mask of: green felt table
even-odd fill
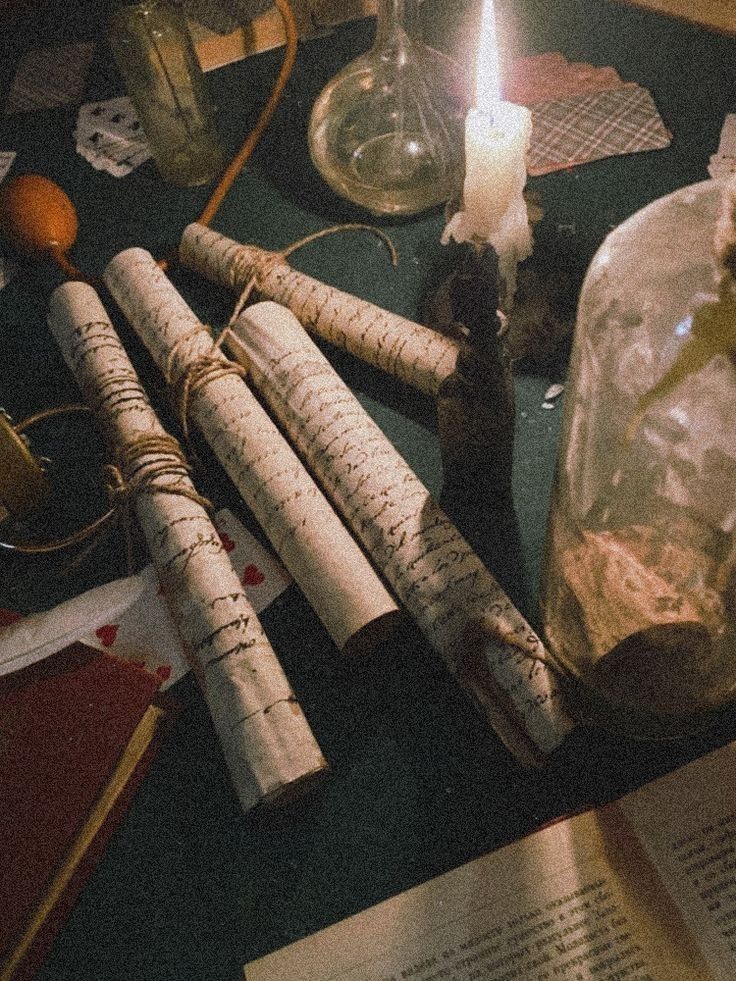
[[[610,799],[736,735],[736,719],[727,712],[709,732],[675,744],[634,742],[581,726],[541,770],[525,770],[517,764],[414,630],[405,629],[368,658],[350,662],[340,657],[296,586],[291,586],[261,617],[331,767],[329,776],[313,793],[282,812],[246,817],[240,812],[202,699],[191,676],[173,687],[183,709],[131,808],[50,952],[43,979],[236,979],[244,963],[519,836],[566,811]],[[497,4],[508,56],[560,50],[570,59],[614,66],[623,77],[649,88],[674,139],[667,150],[615,158],[530,180],[544,207],[535,252],[559,246],[558,227],[566,226],[566,261],[579,275],[608,230],[654,198],[704,178],[726,113],[736,111],[736,39],[609,0],[504,0]],[[215,218],[214,228],[234,238],[276,248],[336,222],[371,219],[329,193],[308,160],[305,128],[313,98],[340,67],[367,47],[374,30],[370,18],[302,44],[294,73],[269,131]],[[164,255],[207,198],[207,188],[182,191],[164,184],[150,161],[122,180],[96,172],[73,149],[74,106],[7,117],[0,121],[0,150],[18,150],[13,173],[37,171],[59,181],[78,208],[81,230],[72,258],[95,275],[117,251],[135,244]],[[442,259],[440,208],[411,219],[378,223],[391,234],[401,257],[394,271],[377,239],[353,234],[322,239],[292,258],[299,269],[416,320],[424,293]],[[519,541],[498,575],[530,621],[540,628],[536,598],[561,411],[542,408],[546,388],[566,375],[563,357],[542,372],[517,371],[514,492]],[[47,296],[61,274],[27,265],[0,295],[0,402],[16,418],[79,398],[45,323]],[[337,352],[327,352],[365,406],[433,492],[441,491],[441,468],[432,401]],[[100,40],[84,99],[102,99],[124,92],[104,46],[105,4],[39,4],[21,9],[5,31],[0,83],[5,91],[20,52],[50,41]],[[0,605],[28,613],[126,573],[121,544],[111,539],[73,571],[63,572],[69,558],[0,557]],[[83,420],[73,419],[46,427],[37,438],[65,487],[52,523],[70,526],[101,506],[95,476],[96,449]],[[281,53],[275,50],[216,71],[208,76],[225,144],[233,150],[256,117],[278,69]],[[473,49],[477,3],[425,1],[424,16],[430,41],[467,62]],[[176,270],[174,280],[202,319],[217,325],[227,316],[231,297],[191,275]],[[156,372],[121,317],[115,315],[122,336],[164,421],[176,431]],[[259,532],[227,481],[203,452],[199,486]]]

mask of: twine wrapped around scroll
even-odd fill
[[[202,686],[233,782],[244,810],[302,791],[325,770],[327,766],[305,718],[196,491],[192,485],[178,445],[163,430],[94,289],[76,281],[55,289],[50,301],[49,325],[117,460],[119,488],[134,511],[143,532],[175,622]]]
[[[184,230],[178,254],[181,262],[212,281],[238,292],[248,287],[253,277],[260,298],[274,301],[288,307],[307,330],[427,394],[436,396],[442,383],[454,370],[459,348],[458,341],[321,282],[291,268],[282,254],[238,243],[194,222]]]
[[[181,413],[193,419],[339,649],[350,654],[366,652],[380,642],[395,625],[400,611],[371,565],[291,448],[242,379],[244,368],[227,360],[210,335],[147,251],[135,248],[122,252],[109,263],[103,275],[109,289],[156,362],[179,392]]]
[[[290,312],[274,303],[262,302],[247,309],[232,328],[226,343],[236,356],[248,359],[250,378],[342,516],[422,630],[513,752],[524,762],[534,762],[556,747],[573,726],[562,707],[555,677],[545,661],[545,651],[539,639],[410,468],[367,414]]]
[[[131,531],[135,499],[141,494],[166,493],[184,496],[196,503],[209,513],[213,510],[211,502],[197,493],[189,480],[190,468],[177,440],[165,433],[141,436],[133,442],[115,448],[118,463],[104,465],[103,474],[111,505],[122,518],[126,537],[128,574],[133,574],[133,547]],[[177,482],[168,481],[161,483],[160,477],[180,478]],[[133,474],[128,481],[124,474]],[[130,378],[124,377],[122,381],[127,382]]]
[[[114,504],[122,498],[127,500],[140,494],[164,492],[184,496],[198,504],[207,511],[212,509],[211,502],[197,493],[186,481],[191,471],[177,440],[165,433],[160,434],[142,435],[133,442],[116,448],[118,463],[106,465],[105,471],[109,478],[108,485]],[[165,476],[181,478],[181,483],[162,486],[158,479]],[[134,475],[127,482],[124,477],[126,472]]]
[[[380,229],[375,226],[359,223],[342,223],[307,235],[276,252],[269,251],[264,253],[262,260],[257,263],[254,271],[248,280],[239,297],[230,320],[230,325],[234,322],[246,306],[252,292],[272,268],[284,263],[290,255],[316,240],[335,234],[348,231],[364,231],[369,232],[377,237],[387,246],[391,259],[391,263],[395,267],[398,261],[398,255],[391,239]],[[241,257],[238,261],[238,268],[245,266],[246,273],[248,264]]]
[[[172,347],[165,365],[162,369],[165,380],[170,389],[177,412],[182,431],[187,440],[189,436],[189,410],[190,398],[210,383],[230,375],[245,379],[247,375],[247,368],[226,358],[214,346],[211,352],[206,352],[177,370],[175,358],[177,349],[191,336],[201,333],[203,325],[197,324],[196,329],[181,335]]]

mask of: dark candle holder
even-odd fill
[[[461,346],[455,370],[443,383],[437,398],[438,431],[443,465],[443,498],[454,501],[472,501],[498,504],[510,502],[513,448],[514,400],[510,360],[504,350],[502,320],[498,312],[499,290],[497,254],[492,247],[464,244],[451,247],[455,252],[453,268],[445,284],[446,298],[453,317],[454,330],[461,336]]]

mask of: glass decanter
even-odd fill
[[[467,108],[467,81],[460,67],[447,56],[419,42],[413,36],[417,20],[418,0],[379,0],[376,36],[371,49],[345,67],[328,83],[315,102],[310,121],[308,138],[311,158],[324,179],[338,194],[376,214],[403,215],[414,214],[447,200],[459,185],[462,174],[464,118]]]
[[[732,257],[736,254],[736,187],[710,181],[679,190],[649,205],[610,233],[590,265],[580,297],[542,582],[542,610],[549,651],[567,678],[573,705],[584,718],[638,736],[666,739],[698,730],[736,697],[736,285],[723,248],[715,248],[728,220]]]

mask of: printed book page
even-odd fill
[[[736,743],[732,743],[622,799],[619,804],[649,856],[656,865],[661,879],[677,904],[691,931],[709,953],[711,972],[715,978],[730,981],[736,976]]]
[[[734,743],[630,794],[619,802],[563,821],[406,892],[244,967],[247,981],[528,981],[689,981],[736,977],[736,875],[736,747]]]

